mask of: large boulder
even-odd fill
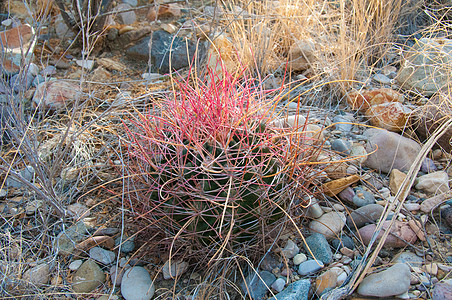
[[[405,53],[401,68],[396,78],[400,85],[405,88],[414,90],[426,96],[431,96],[440,89],[446,86],[450,81],[452,66],[452,40],[443,38],[423,38],[416,41],[415,45]]]

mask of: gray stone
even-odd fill
[[[275,290],[275,291],[279,293],[280,292],[284,289],[286,282],[287,281],[283,278],[278,278],[271,286],[271,288]]]
[[[434,162],[431,158],[426,157],[422,162],[420,170],[425,173],[428,173],[433,172],[437,170],[437,168]]]
[[[309,227],[312,232],[319,233],[323,235],[328,238],[333,238],[338,236],[342,230],[345,224],[346,220],[345,214],[341,212],[332,211],[323,215],[319,218],[311,221]]]
[[[355,192],[355,196],[353,198],[353,202],[356,206],[361,207],[371,204],[375,204],[376,202],[376,200],[373,194],[365,190],[361,187],[357,187],[354,191]]]
[[[30,182],[33,180],[35,172],[33,167],[31,166],[27,166],[27,167],[19,172],[19,175],[26,181]],[[6,186],[8,187],[12,187],[19,188],[23,186],[23,183],[20,181],[12,177],[8,177],[6,181]]]
[[[402,294],[408,291],[410,287],[410,277],[411,279],[410,267],[406,264],[401,263],[397,263],[391,267],[386,270],[366,276],[363,280],[358,287],[357,292],[363,296],[384,297],[388,297]]]
[[[403,88],[415,90],[426,96],[431,96],[440,89],[446,86],[450,83],[450,70],[452,66],[452,40],[443,38],[422,38],[416,41],[415,45],[403,55],[404,59],[396,79]]]
[[[142,267],[134,267],[127,270],[124,274],[122,278],[121,287],[121,293],[125,300],[148,300],[152,298],[155,292],[155,288],[150,276],[147,270]]]
[[[375,74],[373,77],[374,80],[382,84],[390,84],[391,82],[390,77],[389,79],[386,75],[382,74]]]
[[[68,206],[67,209],[72,215],[73,213],[74,218],[78,220],[78,219],[82,218],[82,219],[87,217],[90,216],[90,212],[88,208],[84,205],[80,203],[75,203]]]
[[[351,131],[353,126],[354,118],[351,116],[346,116],[338,115],[333,118],[333,123],[343,123],[341,124],[335,124],[335,129],[342,132],[347,133]]]
[[[45,82],[46,79],[41,75],[37,75],[34,79],[32,83],[33,86],[36,87],[40,84],[44,82]]]
[[[128,25],[135,23],[137,18],[135,13],[132,9],[131,5],[127,3],[121,3],[115,7],[114,11],[118,13],[116,18],[119,24]]]
[[[290,259],[292,258],[299,253],[299,248],[296,244],[296,243],[289,239],[289,241],[288,239],[285,246],[281,251],[284,256],[288,259]]]
[[[314,273],[318,271],[324,267],[323,263],[319,260],[307,260],[299,265],[298,268],[298,274],[305,276]]]
[[[67,41],[68,39],[72,39],[75,37],[75,33],[71,30],[69,28],[64,21],[61,15],[59,15],[55,21],[54,23],[55,29],[56,34],[59,39],[63,41]]]
[[[384,209],[381,205],[377,204],[368,204],[370,205],[363,206],[359,208],[352,212],[348,218],[347,216],[347,226],[353,229],[357,228],[358,229],[368,223],[373,223],[379,219]]]
[[[90,235],[86,226],[81,220],[75,224],[59,233],[57,237],[55,242],[55,246],[57,247],[60,254],[69,254],[73,252],[76,244],[80,242],[86,238]]]
[[[75,271],[79,269],[83,262],[83,261],[79,259],[80,260],[76,260],[70,263],[68,267],[69,267],[70,270]]]
[[[180,261],[172,260],[171,261],[167,261],[164,265],[162,271],[164,279],[167,279],[176,278],[185,273],[188,268],[188,263],[184,261]]]
[[[382,129],[371,128],[366,130],[364,134],[368,139],[366,151],[370,154],[364,164],[370,168],[375,169],[388,174],[394,169],[397,169],[403,172],[408,171],[420,151],[421,147],[417,142],[393,132]]]
[[[77,293],[89,293],[100,285],[104,283],[105,279],[105,275],[99,266],[92,260],[86,260],[75,273],[73,278],[73,282],[72,286],[74,291]]]
[[[205,51],[203,46],[199,45],[198,50],[196,44],[191,41],[183,39],[184,38],[174,36],[164,31],[154,31],[152,37],[152,48],[150,52],[149,47],[150,36],[143,39],[137,44],[131,47],[126,50],[127,55],[133,58],[148,62],[149,58],[149,52],[151,53],[151,68],[152,72],[157,72],[162,74],[169,73],[170,69],[170,51],[171,53],[171,69],[176,70],[189,66],[192,61],[196,51],[198,51],[197,55],[199,59]]]
[[[116,286],[120,286],[122,282],[122,278],[126,270],[126,268],[121,267],[117,268],[116,265],[113,265],[110,269],[110,277],[112,284],[114,284]]]
[[[299,280],[295,282],[290,284],[280,293],[269,299],[270,300],[308,300],[310,288],[311,288],[310,280],[306,279],[302,280]]]
[[[309,206],[307,212],[306,211],[307,216],[312,218],[316,219],[322,216],[324,212],[318,203],[313,203],[313,204]]]
[[[263,270],[268,271],[270,272],[276,268],[278,268],[282,267],[282,263],[277,260],[272,254],[273,253],[267,253],[261,261],[258,267]]]
[[[49,279],[50,272],[50,268],[48,264],[44,263],[36,266],[26,271],[23,276],[23,279],[29,283],[33,285],[43,285],[48,283]]]
[[[122,2],[128,4],[133,7],[136,7],[138,4],[138,0],[122,0]]]
[[[394,257],[393,261],[396,263],[403,263],[407,264],[412,267],[422,267],[424,260],[423,258],[418,256],[414,253],[407,251],[398,254]]]
[[[438,282],[440,283],[436,283],[431,293],[432,300],[448,300],[452,299],[452,284],[451,284],[444,282]]]
[[[307,256],[303,253],[300,253],[296,255],[295,256],[293,259],[294,265],[298,265],[306,261],[307,260]]]
[[[331,149],[343,155],[349,155],[352,147],[352,143],[351,142],[344,139],[335,139],[331,141]]]
[[[135,241],[134,243],[135,237],[129,237],[123,236],[123,239],[122,244],[121,241],[121,237],[116,238],[115,241],[115,246],[119,246],[121,244],[120,252],[124,253],[128,253],[132,252],[135,248]]]
[[[262,271],[258,274],[254,273],[254,272],[246,277],[245,281],[241,283],[241,288],[244,293],[249,296],[253,299],[264,299],[267,292],[271,286],[276,280],[276,276],[267,271]]]
[[[35,76],[31,74],[25,74],[27,75],[21,74],[17,74],[13,76],[12,76],[10,80],[10,85],[13,90],[15,93],[24,92],[28,90],[32,85]]]
[[[98,247],[94,247],[89,250],[89,254],[90,258],[99,262],[106,265],[111,264],[115,259],[115,253],[111,251]]]
[[[349,204],[352,204],[353,202],[353,197],[355,196],[355,192],[354,191],[351,187],[348,187],[346,188],[338,194],[339,199]]]
[[[340,239],[336,238],[336,239],[331,240],[331,244],[334,250],[335,249],[337,251],[344,247],[345,247],[352,250],[356,247],[352,238],[346,235],[343,235]]]
[[[308,254],[313,254],[316,259],[321,261],[322,263],[327,264],[331,263],[333,256],[331,249],[326,239],[322,234],[318,233],[314,233],[305,239],[306,243],[304,246]]]
[[[107,35],[107,39],[111,41],[114,41],[119,35],[119,30],[116,28],[110,28],[108,31]]]

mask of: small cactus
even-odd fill
[[[311,143],[307,142],[303,132],[294,128],[276,128],[269,113],[264,109],[268,104],[266,97],[268,93],[253,86],[252,80],[237,79],[225,73],[220,79],[210,71],[206,80],[196,79],[191,83],[187,80],[177,81],[179,89],[172,98],[160,103],[158,115],[140,115],[132,120],[132,125],[127,127],[129,140],[130,168],[136,187],[140,187],[132,204],[134,212],[160,227],[169,236],[189,242],[192,249],[204,250],[212,255],[223,249],[238,251],[244,247],[262,245],[263,237],[274,227],[283,225],[284,217],[307,194],[311,193],[309,176],[313,175],[308,153],[318,151]]]

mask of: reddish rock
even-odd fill
[[[412,244],[416,242],[417,238],[416,234],[407,223],[396,221],[395,222],[391,229],[390,233],[387,238],[384,244],[384,247],[400,248],[406,246],[406,242]],[[368,245],[376,229],[376,224],[370,224],[359,229],[358,232],[362,239],[365,245]],[[388,228],[391,221],[385,221],[383,224],[383,228],[378,236],[377,241],[380,239],[384,232],[384,230]]]
[[[81,94],[79,85],[65,81],[61,80],[53,80],[55,81],[44,82],[39,84],[33,97],[33,103],[38,106],[44,109],[53,110],[61,109],[66,107],[66,105],[74,101]]]
[[[155,7],[150,8],[147,15],[147,19],[150,21],[155,21],[158,17],[159,19],[163,18],[180,17],[181,15],[181,6],[177,4],[172,3],[168,4],[158,5],[158,14],[157,12],[157,8]]]
[[[398,102],[402,103],[404,99],[403,95],[398,92],[388,88],[382,88],[378,89],[369,91],[357,91],[349,93],[346,98],[349,105],[352,109],[357,110],[363,112],[372,106],[381,104],[386,103],[394,102]]]
[[[20,63],[22,56],[22,52],[28,51],[31,56],[33,49],[28,50],[33,39],[33,31],[30,25],[26,24],[11,29],[0,32],[0,46],[2,49],[2,56],[1,60],[3,72],[10,73],[15,73],[19,71],[19,67],[18,64]]]
[[[370,123],[374,126],[389,130],[389,131],[398,132],[402,131],[405,127],[407,123],[409,117],[412,111],[400,103],[398,102],[390,102],[371,106],[365,113],[366,117],[370,120]]]

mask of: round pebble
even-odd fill
[[[295,256],[293,259],[294,265],[298,265],[306,261],[307,260],[307,256],[303,253],[300,253],[296,255]]]

